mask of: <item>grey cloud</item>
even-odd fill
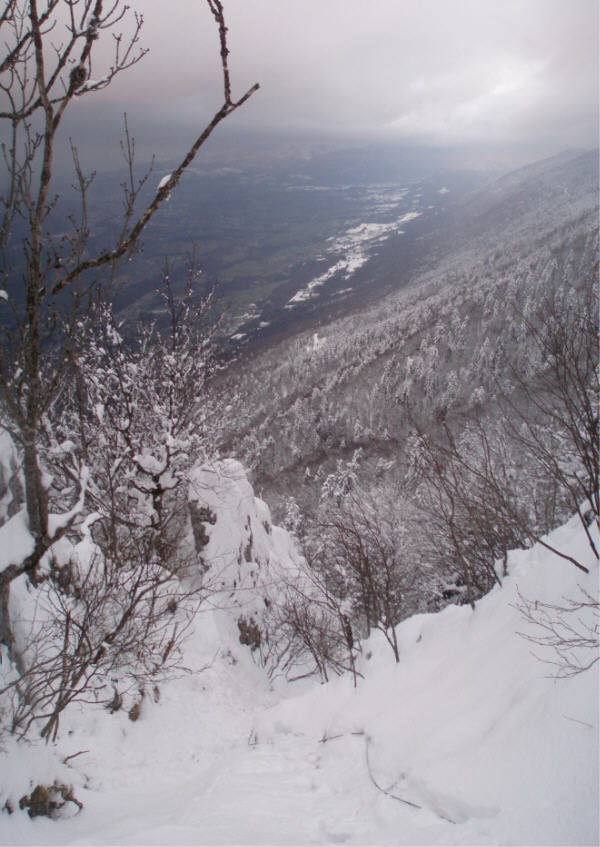
[[[245,109],[240,123],[414,139],[437,144],[484,142],[522,143],[542,135],[547,143],[591,146],[597,143],[598,84],[598,8],[595,0],[385,0],[228,0],[226,4],[234,88],[237,93],[259,80],[262,90]],[[144,40],[151,49],[150,55],[102,96],[106,102],[174,113],[207,113],[219,103],[220,88],[216,31],[203,0],[133,0],[132,6],[145,15]]]

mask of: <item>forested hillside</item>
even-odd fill
[[[596,153],[553,158],[509,175],[469,197],[429,258],[433,269],[413,278],[409,288],[373,306],[230,369],[224,390],[235,397],[223,449],[239,455],[252,473],[254,484],[275,510],[275,514],[305,542],[305,554],[336,570],[334,536],[357,530],[390,535],[395,550],[402,535],[403,558],[412,575],[399,579],[404,602],[391,613],[391,619],[462,596],[471,599],[488,590],[498,578],[491,564],[511,546],[531,542],[576,511],[598,481],[594,469],[583,488],[575,467],[582,458],[577,434],[566,425],[573,390],[581,392],[588,419],[577,421],[593,442],[597,430],[588,392],[595,385],[598,229],[598,170]],[[469,539],[485,525],[489,529],[487,550],[480,556]],[[424,530],[424,514],[434,521],[440,535],[432,537],[431,524]],[[501,488],[511,489],[510,502],[502,499]],[[568,369],[579,386],[566,385]],[[455,517],[460,496],[463,518]],[[598,459],[592,447],[591,468]]]
[[[468,198],[449,231],[441,232],[439,248],[428,258],[433,269],[411,280],[410,288],[354,315],[276,347],[247,364],[241,362],[230,369],[224,392],[235,395],[225,448],[238,451],[252,471],[256,486],[279,508],[290,491],[296,492],[300,504],[309,507],[327,475],[354,459],[361,470],[361,480],[400,479],[406,468],[406,440],[413,418],[428,427],[435,421],[448,421],[458,430],[474,414],[496,414],[498,396],[513,370],[524,375],[531,370],[533,340],[530,323],[542,327],[550,301],[592,287],[597,271],[598,231],[597,208],[598,170],[596,153],[555,159],[516,172]]]

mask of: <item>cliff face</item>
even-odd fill
[[[194,470],[190,483],[190,525],[187,544],[193,543],[201,557],[202,567],[199,575],[224,636],[249,647],[256,662],[272,673],[277,663],[276,658],[273,609],[278,606],[289,584],[297,580],[303,563],[292,536],[283,528],[273,525],[267,504],[255,496],[242,465],[232,458],[209,465],[202,465]]]

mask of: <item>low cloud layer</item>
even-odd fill
[[[539,140],[547,147],[592,146],[598,143],[598,6],[596,0],[376,0],[226,0],[233,85],[238,95],[257,80],[262,88],[236,120],[253,125],[437,144],[535,145]],[[215,25],[203,0],[130,0],[132,7],[145,16],[143,41],[151,53],[101,97],[121,109],[151,109],[166,121],[210,111],[219,101],[218,46]]]

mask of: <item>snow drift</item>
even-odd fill
[[[240,643],[239,616],[258,616],[277,573],[292,572],[298,560],[289,534],[271,525],[266,505],[256,500],[239,464],[200,470],[192,483],[199,503],[215,512],[216,521],[206,524],[205,566],[220,581],[218,602],[199,615],[184,658],[188,670],[143,699],[139,719],[132,723],[125,713],[75,706],[56,745],[6,743],[0,767],[0,805],[13,805],[39,781],[72,784],[85,809],[64,820],[31,819],[18,809],[1,817],[0,843],[7,844],[573,844],[598,844],[598,664],[571,679],[555,678],[554,651],[533,645],[518,633],[535,635],[517,608],[523,598],[549,604],[576,597],[582,589],[598,597],[598,569],[580,525],[574,520],[552,534],[552,545],[586,562],[591,572],[586,576],[540,546],[510,553],[505,582],[477,603],[475,608],[450,606],[438,614],[414,616],[397,627],[401,656],[398,666],[379,633],[363,644],[359,667],[365,677],[355,689],[349,676],[327,683],[270,681],[254,650]],[[593,608],[579,612],[579,623],[597,627]]]

